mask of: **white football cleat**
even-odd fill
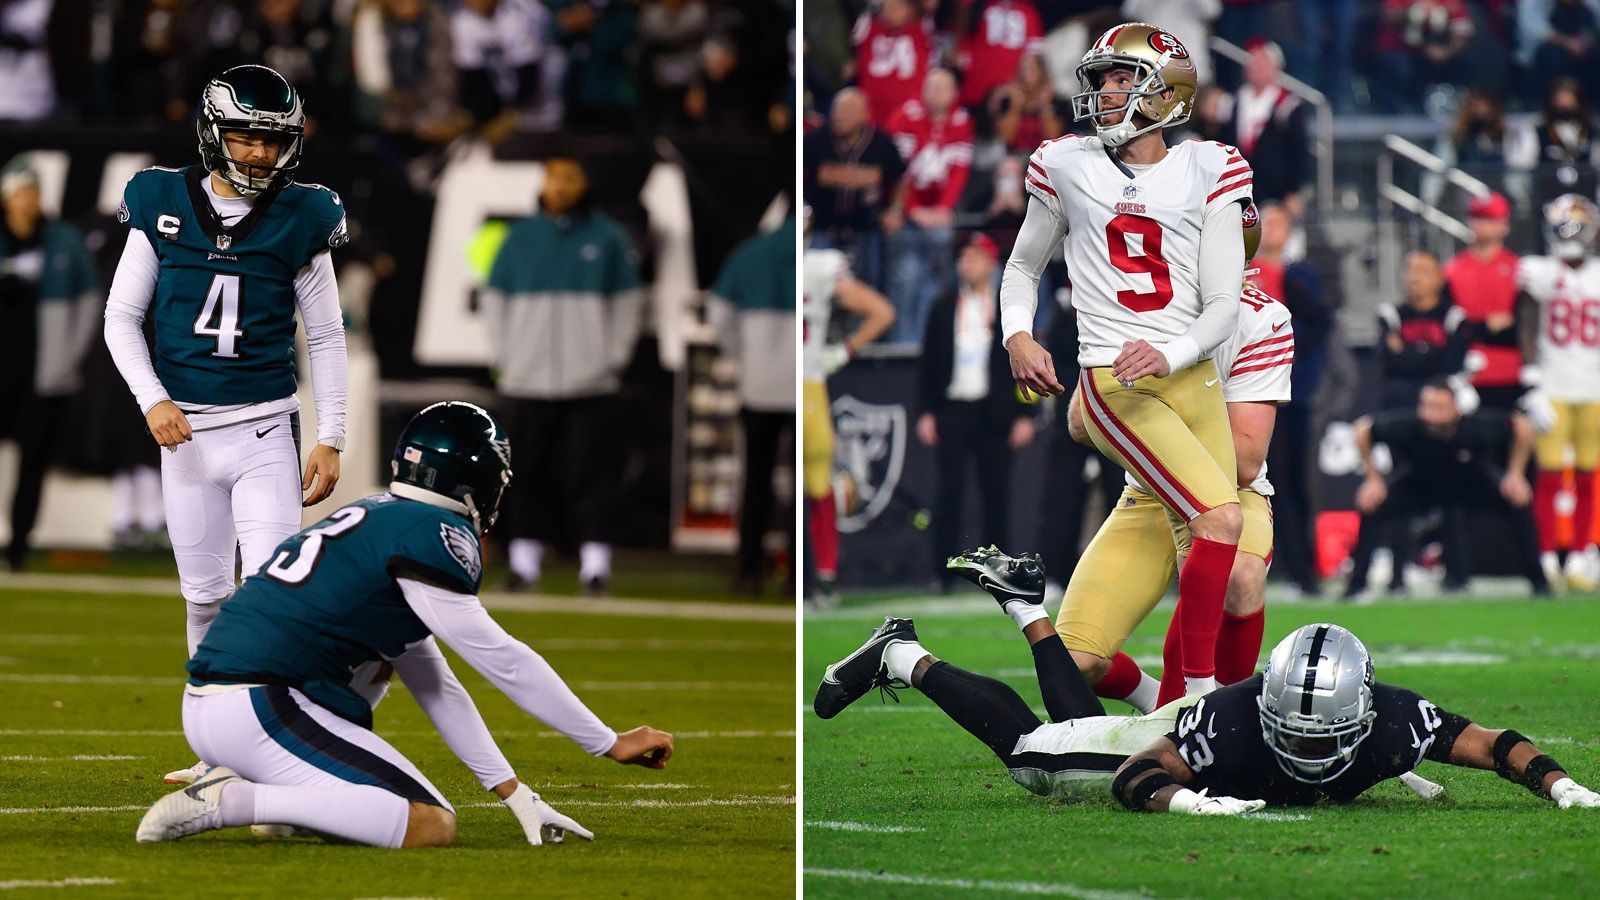
[[[242,778],[229,768],[218,766],[210,769],[203,778],[190,786],[167,795],[155,803],[142,819],[136,833],[137,842],[158,842],[174,840],[205,831],[221,828],[220,799],[223,788],[230,782],[245,783]]]
[[[1589,593],[1595,589],[1596,583],[1595,561],[1592,555],[1593,546],[1581,551],[1577,550],[1569,552],[1565,568],[1565,577],[1566,587],[1570,590],[1582,593]]]
[[[1565,589],[1565,580],[1558,555],[1552,551],[1545,551],[1541,553],[1540,560],[1541,567],[1553,593],[1562,593]]]
[[[212,767],[202,761],[197,761],[192,766],[166,773],[163,777],[163,783],[171,785],[190,785],[204,777]]]

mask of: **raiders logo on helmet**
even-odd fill
[[[1189,55],[1186,49],[1173,35],[1163,31],[1154,31],[1149,37],[1149,42],[1153,49],[1160,53],[1170,53],[1173,59],[1187,59]]]

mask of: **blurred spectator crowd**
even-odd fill
[[[189,124],[202,86],[213,74],[235,64],[257,63],[274,67],[302,91],[314,127],[324,132],[364,133],[382,138],[392,151],[408,156],[474,131],[493,142],[516,129],[619,132],[667,128],[710,131],[787,131],[793,118],[792,3],[719,0],[72,0],[8,0],[0,6],[0,120]]]

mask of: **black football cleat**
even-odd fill
[[[947,568],[991,594],[1004,610],[1008,602],[1019,601],[1033,605],[1041,605],[1044,598],[1045,572],[1038,554],[1025,554],[1018,557],[1010,557],[993,545],[949,558]]]
[[[889,698],[899,701],[893,689],[910,687],[905,682],[890,678],[883,660],[884,649],[894,641],[916,642],[917,638],[912,619],[887,617],[884,623],[875,630],[863,645],[840,661],[827,667],[814,699],[814,710],[821,719],[831,719],[849,705],[875,688],[880,688]]]

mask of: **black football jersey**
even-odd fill
[[[1412,770],[1425,759],[1446,763],[1455,737],[1439,731],[1445,717],[1436,706],[1412,691],[1378,682],[1373,687],[1373,703],[1377,714],[1371,734],[1357,747],[1354,763],[1335,779],[1322,784],[1304,784],[1284,772],[1265,740],[1257,702],[1263,678],[1259,675],[1212,692],[1178,715],[1175,730],[1167,735],[1195,776],[1187,787],[1193,790],[1209,789],[1210,795],[1265,800],[1269,806],[1306,806],[1325,799],[1340,803],[1349,802],[1380,782]]]

